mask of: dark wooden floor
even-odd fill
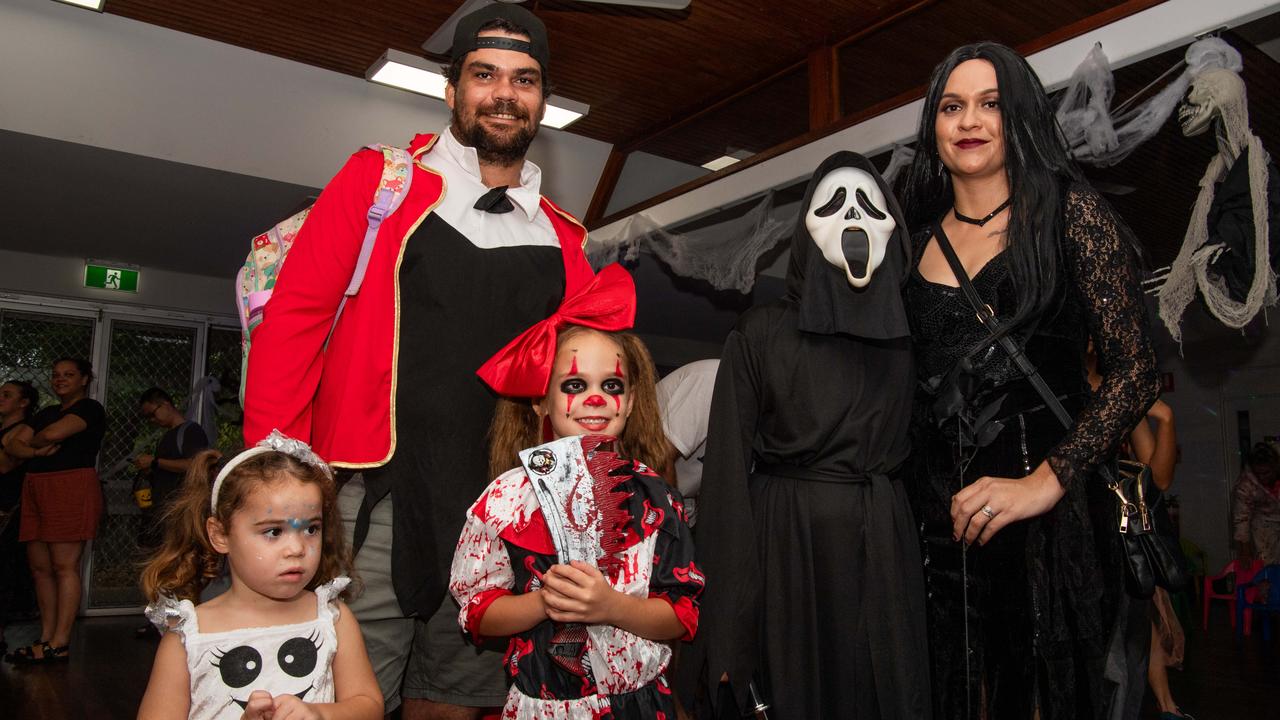
[[[135,640],[133,630],[141,624],[141,617],[87,618],[78,623],[72,643],[72,658],[64,664],[24,668],[0,663],[0,718],[19,720],[107,720],[133,718],[144,691],[157,640]],[[1232,634],[1224,605],[1214,607],[1208,634],[1201,632],[1198,625],[1188,628],[1185,669],[1170,673],[1174,696],[1186,711],[1193,713],[1198,720],[1223,720],[1280,718],[1280,626],[1275,627],[1271,644],[1264,643],[1257,627],[1253,637],[1236,640]],[[33,640],[38,630],[34,625],[12,625],[5,634],[11,646]],[[1142,719],[1157,717],[1149,702]]]

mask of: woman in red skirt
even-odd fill
[[[96,460],[105,432],[105,411],[102,405],[86,395],[92,376],[92,366],[82,359],[63,358],[54,362],[51,385],[60,402],[37,413],[10,444],[10,453],[27,459],[22,495],[19,540],[27,543],[27,552],[41,617],[41,641],[13,652],[5,658],[17,663],[43,663],[68,659],[70,635],[81,597],[81,557],[86,541],[95,537],[104,505],[96,468]]]

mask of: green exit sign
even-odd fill
[[[86,264],[84,284],[87,287],[137,293],[139,271],[135,269],[120,268],[91,264]]]

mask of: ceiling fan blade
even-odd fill
[[[579,0],[583,2],[628,6],[645,7],[669,10],[682,10],[690,6],[691,0]]]
[[[450,52],[456,27],[461,18],[483,7],[501,2],[509,3],[519,3],[525,0],[465,0],[449,17],[421,46],[428,54],[440,56],[447,56]]]

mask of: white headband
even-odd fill
[[[211,512],[216,513],[217,502],[222,483],[233,469],[250,458],[269,452],[282,452],[304,463],[320,468],[327,476],[332,477],[332,470],[305,442],[286,436],[275,428],[271,433],[252,448],[246,450],[235,456],[220,470],[212,486],[211,497]]]

